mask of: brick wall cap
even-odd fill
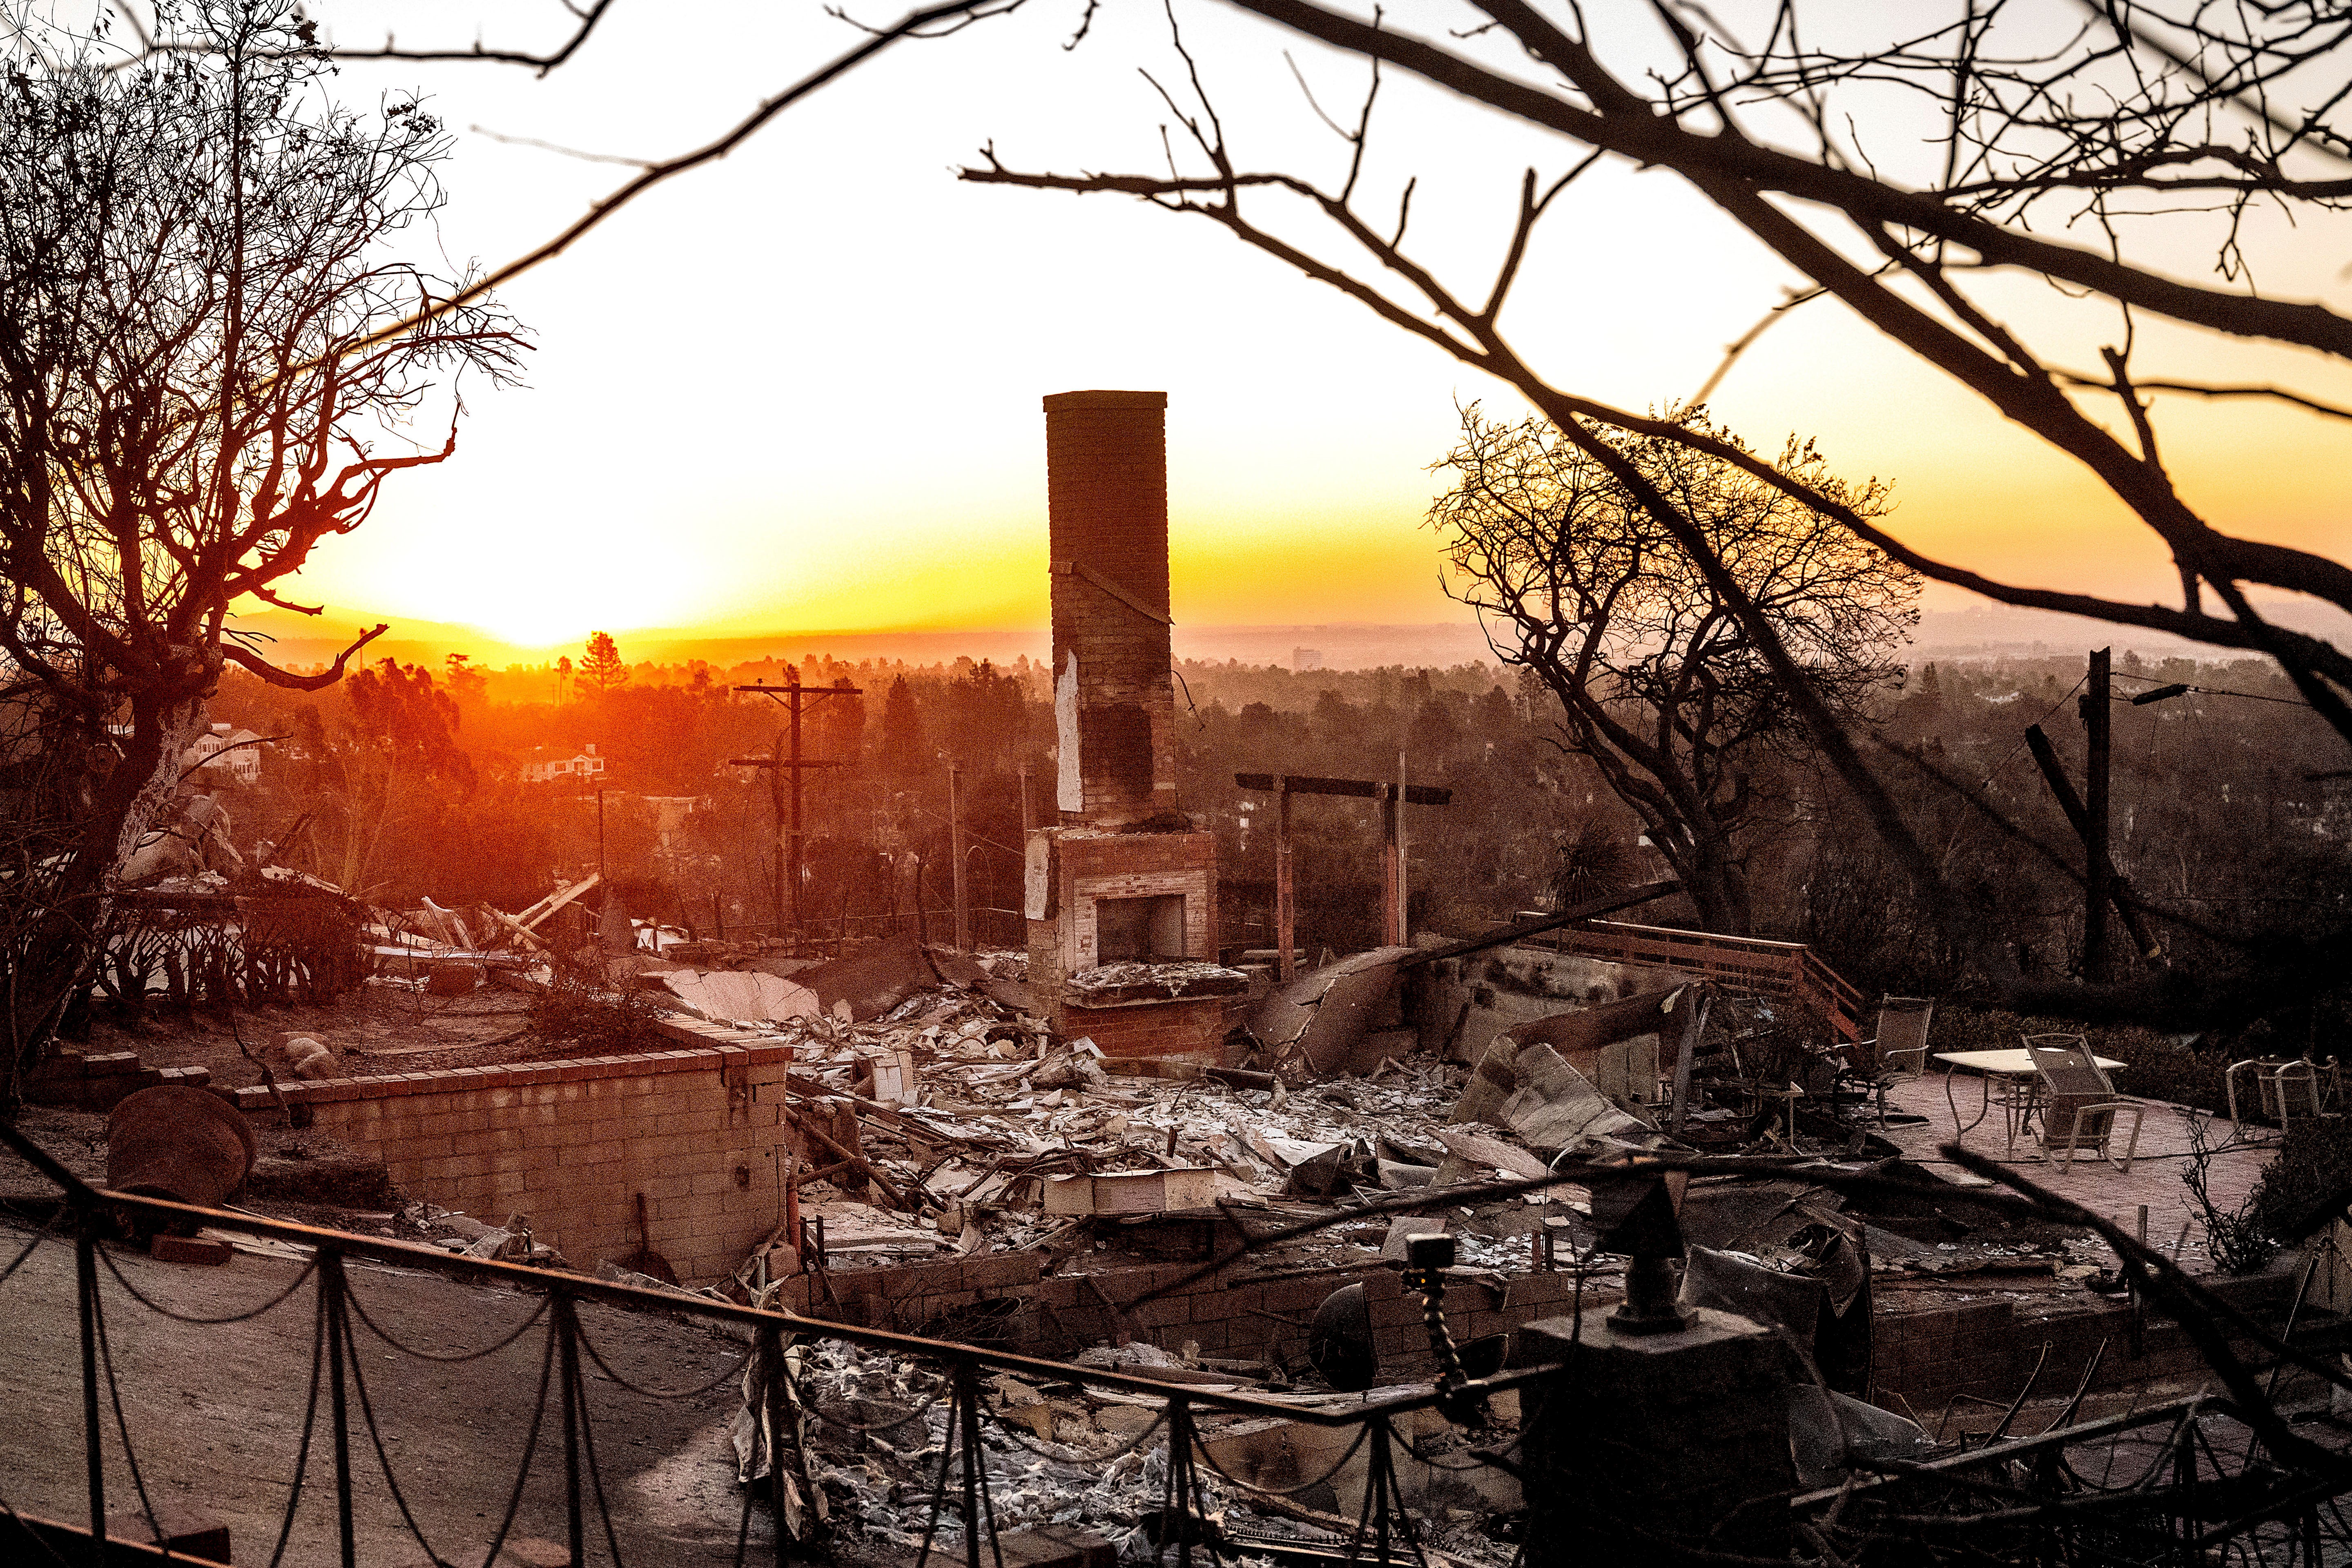
[[[1045,395],[1042,407],[1048,413],[1086,409],[1165,408],[1169,398],[1165,391],[1136,391],[1095,389],[1072,391]]]

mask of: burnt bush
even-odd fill
[[[646,994],[633,990],[613,993],[598,990],[560,971],[549,988],[533,999],[529,1013],[529,1029],[534,1037],[573,1040],[590,1056],[621,1055],[667,1047],[667,1039],[655,1026],[660,1012]]]

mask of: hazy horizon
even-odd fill
[[[1008,664],[1024,656],[1042,664],[1050,655],[1050,631],[1044,622],[1024,626],[708,629],[688,627],[588,628],[571,640],[534,644],[510,643],[478,626],[329,607],[316,619],[273,608],[238,615],[236,627],[270,637],[269,657],[290,668],[323,666],[377,619],[392,626],[359,658],[437,666],[451,653],[465,653],[478,668],[537,668],[579,655],[590,630],[610,631],[629,664],[734,666],[779,658],[828,657],[853,663],[871,659],[925,667],[967,658]],[[1176,625],[1171,638],[1179,659],[1290,667],[1299,647],[1318,653],[1324,669],[1357,669],[1388,666],[1445,668],[1494,658],[1477,626],[1465,616],[1454,621]],[[2210,661],[2250,656],[2147,631],[2066,616],[1983,602],[1963,608],[1926,610],[1906,656],[1912,660],[2074,653],[2105,646],[2151,658],[2188,657]],[[2352,622],[2314,600],[2256,601],[2270,619],[2297,630],[2345,635]]]

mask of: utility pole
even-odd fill
[[[1404,867],[1404,749],[1397,750],[1397,791],[1390,800],[1390,831],[1388,835],[1388,853],[1397,865],[1397,903],[1392,919],[1396,936],[1390,936],[1390,946],[1402,947],[1413,941],[1413,934],[1406,924],[1406,910],[1412,907],[1406,893],[1406,870]]]
[[[1295,977],[1296,960],[1294,937],[1296,907],[1291,837],[1291,794],[1286,778],[1276,774],[1273,784],[1277,794],[1276,816],[1276,920],[1277,931],[1278,980],[1286,984]]]
[[[1028,786],[1029,770],[1027,763],[1024,762],[1018,767],[1023,843],[1025,850],[1028,837],[1034,826]]]
[[[971,952],[970,911],[965,862],[966,849],[961,816],[961,763],[951,760],[949,764],[950,847],[953,862],[952,893],[953,897],[954,944],[958,952]]]
[[[2085,726],[2088,753],[2083,835],[2086,845],[2085,909],[2083,966],[2084,979],[2095,982],[2105,978],[2109,968],[2107,909],[2112,893],[2110,781],[2111,761],[2111,648],[2100,648],[2090,653],[2085,689],[2078,707]]]
[[[790,718],[787,732],[789,755],[732,759],[730,765],[759,767],[790,773],[790,814],[787,826],[782,798],[777,799],[779,882],[790,886],[789,901],[779,896],[779,924],[787,921],[796,933],[802,916],[801,900],[805,875],[805,842],[803,826],[802,774],[805,769],[845,765],[842,761],[803,758],[803,716],[807,703],[828,697],[861,695],[863,689],[851,687],[808,688],[802,685],[796,668],[786,666],[787,684],[780,689],[759,684],[731,688],[735,692],[757,692],[772,698],[786,706]]]

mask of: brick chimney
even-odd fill
[[[1173,752],[1164,392],[1089,390],[1045,396],[1051,585],[1060,825],[1034,829],[1025,847],[1030,977],[1057,1036],[1090,1038],[1105,1055],[1220,1061],[1233,996],[1247,992],[1245,976],[1216,967],[1216,839],[1178,812]]]
[[[1044,399],[1047,441],[1053,647],[1060,762],[1056,801],[1066,823],[1117,827],[1175,811],[1165,434],[1165,392],[1089,390],[1050,395]]]

